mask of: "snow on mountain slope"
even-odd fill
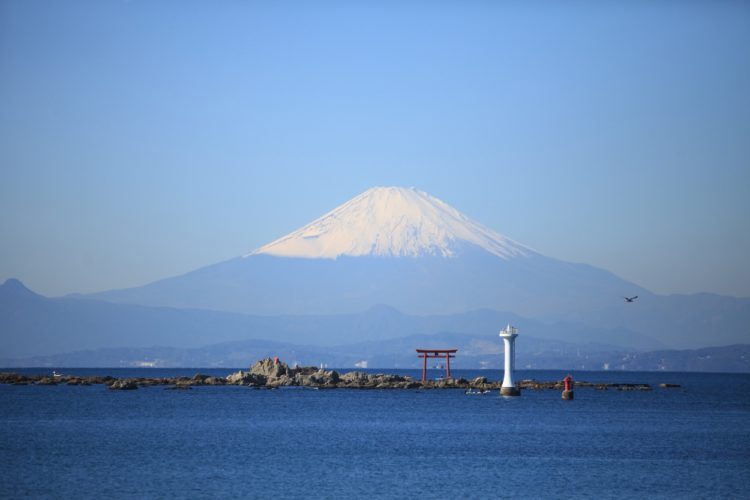
[[[341,256],[417,257],[429,255],[447,257],[455,257],[462,246],[468,243],[479,247],[503,259],[536,254],[534,251],[476,222],[442,201],[420,190],[395,187],[377,187],[368,190],[307,225],[250,253],[244,257],[261,254],[283,257],[335,259]]]

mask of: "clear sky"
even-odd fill
[[[380,185],[414,186],[438,197],[482,223],[549,256],[602,267],[659,293],[712,292],[750,297],[750,3],[715,1],[482,2],[478,1],[130,1],[0,0],[0,280],[15,276],[40,293],[52,295],[134,286],[244,254],[302,225],[370,187]]]

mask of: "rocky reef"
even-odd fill
[[[313,367],[290,367],[285,363],[266,358],[254,364],[249,371],[239,371],[229,375],[226,379],[228,384],[243,385],[257,387],[275,388],[292,386],[322,388],[384,389],[407,389],[423,387],[422,381],[416,381],[411,377],[392,374],[370,374],[358,371],[349,372],[342,375],[333,370],[326,370]]]
[[[458,389],[482,391],[499,390],[503,382],[489,380],[485,377],[477,377],[471,380],[460,378],[450,378],[422,381],[411,377],[394,374],[377,374],[354,371],[341,374],[333,370],[326,370],[313,367],[291,367],[275,359],[267,358],[257,362],[246,371],[241,370],[224,377],[211,376],[199,373],[192,377],[148,377],[116,378],[110,376],[42,375],[23,375],[15,373],[0,373],[0,384],[29,385],[87,385],[102,384],[113,390],[130,390],[151,386],[164,386],[168,389],[190,389],[194,386],[217,386],[232,385],[263,389],[274,389],[286,387],[302,387],[318,389],[344,388],[349,389]],[[575,387],[586,387],[601,390],[628,390],[647,391],[652,390],[650,384],[594,383],[576,380]],[[523,390],[563,390],[563,381],[540,381],[528,379],[518,382],[518,387]]]

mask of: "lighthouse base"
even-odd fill
[[[515,387],[501,387],[500,392],[501,396],[520,396],[521,392],[519,388]]]
[[[574,392],[570,390],[564,390],[562,393],[562,399],[565,400],[573,400],[574,398]]]

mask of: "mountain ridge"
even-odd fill
[[[12,295],[0,293],[0,350],[4,357],[18,358],[108,347],[137,348],[156,345],[191,348],[214,343],[251,339],[262,340],[266,339],[308,345],[316,345],[320,348],[354,342],[383,341],[394,338],[418,334],[429,335],[446,331],[495,337],[502,326],[508,322],[516,324],[522,331],[542,339],[561,340],[574,344],[598,344],[611,347],[631,349],[659,348],[663,345],[655,340],[627,330],[588,327],[574,323],[545,323],[511,313],[488,310],[467,312],[456,315],[415,316],[406,314],[391,307],[380,305],[356,314],[304,316],[258,316],[203,310],[119,304],[89,299],[51,298],[40,296],[31,300],[23,294]]]

